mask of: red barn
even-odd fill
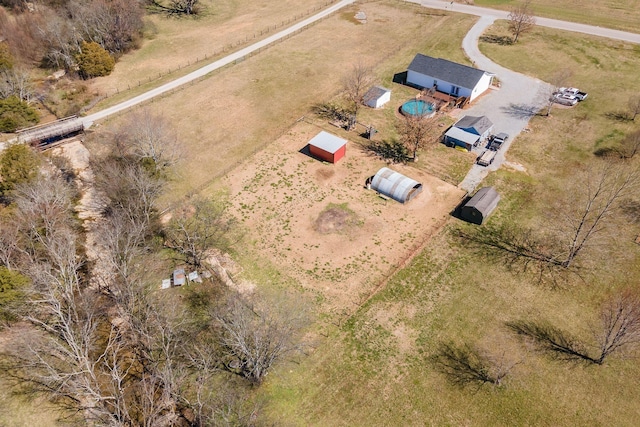
[[[324,131],[322,131],[309,141],[309,151],[312,156],[324,161],[335,163],[343,157],[346,153],[346,148],[347,140],[343,139]]]

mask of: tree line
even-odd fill
[[[176,263],[204,271],[208,257],[217,250],[229,250],[238,239],[235,224],[223,201],[200,197],[174,213],[171,220],[161,223],[157,205],[179,156],[177,139],[163,118],[143,111],[99,142],[103,150],[91,160],[93,197],[89,204],[98,216],[82,224],[73,209],[82,195],[67,159],[40,155],[23,145],[12,145],[0,155],[3,205],[0,211],[0,317],[7,341],[0,349],[1,372],[22,392],[41,394],[88,425],[159,426],[260,425],[259,404],[253,397],[253,389],[261,383],[275,363],[301,349],[300,332],[305,323],[304,310],[255,294],[242,294],[214,277],[197,286],[168,292],[159,290],[159,279]]]

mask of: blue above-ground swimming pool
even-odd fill
[[[421,100],[411,100],[404,103],[401,108],[401,112],[406,115],[413,116],[429,116],[435,114],[435,107],[433,103],[428,102]]]

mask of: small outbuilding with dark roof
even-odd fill
[[[460,216],[463,220],[476,224],[481,225],[496,208],[500,199],[500,196],[493,187],[484,187],[477,191],[475,195],[461,207]]]
[[[411,85],[422,88],[433,88],[439,92],[445,93],[457,97],[466,97],[470,102],[487,90],[490,86],[493,74],[482,70],[439,58],[435,58],[421,54],[417,54],[409,66],[407,72],[407,77],[406,82]]]
[[[347,140],[338,137],[325,131],[322,131],[309,141],[309,151],[312,156],[318,159],[332,163],[336,163],[340,159],[345,156]]]
[[[406,203],[418,195],[422,190],[422,184],[414,180],[388,168],[383,167],[372,177],[367,181],[371,188],[386,197],[391,198],[401,203]]]
[[[493,123],[485,116],[464,116],[453,125],[444,135],[444,144],[451,146],[460,146],[470,150],[479,142],[487,139],[491,133],[494,127]]]

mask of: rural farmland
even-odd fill
[[[7,305],[0,287],[0,368],[0,425],[264,425],[309,426],[432,425],[513,426],[635,425],[640,411],[635,392],[640,376],[640,160],[635,99],[640,97],[640,44],[538,25],[521,34],[515,44],[508,20],[460,13],[463,3],[445,2],[432,9],[410,1],[357,1],[290,36],[214,72],[96,123],[65,149],[49,150],[29,161],[45,170],[47,179],[31,178],[47,191],[27,191],[27,183],[3,194],[0,273],[31,291]],[[82,114],[96,113],[180,77],[330,6],[326,1],[261,2],[209,1],[196,19],[149,14],[141,46],[121,56],[112,74],[86,80],[84,92],[102,99]],[[506,12],[525,2],[540,16],[637,33],[635,1],[593,3],[577,9],[574,1],[475,1],[476,5]],[[364,91],[375,85],[391,97],[376,108],[362,105],[353,113],[348,79],[366,70]],[[99,352],[95,382],[78,370],[66,382],[57,379],[78,360],[89,360]],[[566,106],[550,101],[560,87],[577,87],[589,95]],[[55,194],[49,215],[35,215],[31,195]],[[144,134],[167,142],[164,153],[144,151]],[[78,323],[47,308],[49,300],[68,304]],[[476,54],[463,50],[463,39],[480,28]],[[76,343],[87,352],[67,352],[66,337],[86,331]],[[481,91],[468,102],[457,95],[480,81]],[[50,375],[26,382],[25,365]],[[426,120],[416,108],[427,99],[433,100]],[[54,183],[75,181],[74,191],[55,190]],[[67,334],[55,335],[50,325],[69,325]],[[476,164],[485,152],[496,153],[486,165]],[[252,344],[269,356],[251,358]],[[68,275],[55,273],[65,263],[73,266]],[[43,359],[25,357],[36,346]],[[417,57],[421,78],[410,75]],[[58,286],[70,292],[47,293]],[[612,88],[626,88],[614,97]]]

